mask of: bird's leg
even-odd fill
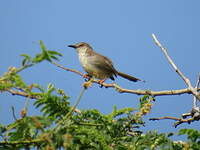
[[[91,76],[88,74],[84,74],[83,77],[85,80],[85,81],[89,81],[90,80],[92,76]]]

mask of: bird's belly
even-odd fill
[[[84,57],[86,56],[79,56],[79,59],[84,69],[89,75],[99,79],[105,79],[110,77],[111,76],[110,72],[109,74],[107,73],[95,66],[96,65],[92,63],[90,57],[88,56]]]
[[[87,67],[84,67],[85,71],[90,75],[96,78],[101,79],[105,79],[109,77],[111,75],[109,74],[108,74],[101,70],[92,65],[88,65]]]

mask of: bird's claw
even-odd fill
[[[104,85],[103,84],[106,79],[102,79],[104,80],[99,80],[98,83],[100,86],[101,89]]]
[[[92,77],[87,74],[84,74],[83,77],[86,82],[90,80],[91,78]]]

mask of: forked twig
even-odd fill
[[[189,79],[184,76],[184,75],[180,70],[175,64],[169,55],[168,55],[166,47],[165,49],[158,40],[156,36],[154,35],[156,34],[152,34],[152,37],[156,45],[159,47],[166,57],[168,61],[172,66],[177,73],[184,81],[188,87],[189,90],[191,90],[191,92],[200,102],[200,95],[196,88],[193,87]]]
[[[197,105],[197,98],[200,102],[200,95],[198,91],[198,89],[200,82],[200,74],[198,77],[197,83],[194,89],[193,85],[192,87],[190,80],[184,76],[184,75],[180,70],[175,64],[169,55],[168,56],[167,49],[162,46],[155,35],[156,34],[152,34],[152,37],[157,46],[159,47],[164,54],[168,61],[172,66],[178,75],[181,77],[188,87],[188,90],[190,90],[194,97],[193,100],[193,107],[191,111],[191,112],[183,114],[182,113],[182,118],[171,117],[165,116],[167,117],[153,118],[149,119],[152,120],[156,120],[169,119],[178,121],[173,125],[176,127],[181,124],[184,123],[191,123],[191,122],[200,120],[200,109]],[[187,119],[184,119],[188,117],[192,117]]]

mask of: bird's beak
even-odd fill
[[[68,45],[68,47],[76,48],[76,46],[74,45]]]

